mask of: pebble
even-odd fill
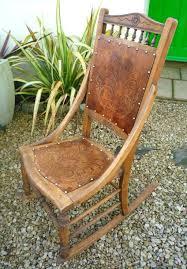
[[[186,226],[186,182],[187,170],[182,167],[177,167],[171,157],[173,150],[180,148],[186,142],[187,110],[187,104],[162,101],[157,101],[149,118],[143,130],[139,143],[141,147],[156,148],[156,150],[150,151],[134,162],[129,189],[130,193],[129,200],[132,201],[143,188],[154,180],[159,181],[159,186],[145,202],[128,218],[83,253],[62,265],[57,265],[57,257],[59,249],[59,243],[58,232],[50,219],[36,200],[28,202],[23,198],[23,194],[18,149],[20,145],[38,140],[43,134],[43,119],[38,120],[34,137],[30,136],[32,116],[16,110],[13,121],[7,127],[6,131],[0,133],[0,151],[1,185],[0,195],[1,213],[0,221],[4,224],[0,226],[0,268],[5,269],[39,269],[96,269],[120,269],[131,268],[135,269],[160,268],[177,268],[186,269],[186,248],[185,235],[187,231]],[[123,142],[105,127],[94,122],[92,138],[98,142],[102,142],[107,148],[114,152],[117,146],[121,146]],[[67,138],[76,131],[77,135],[81,133],[81,122],[78,118],[67,127],[62,138]],[[83,211],[84,207],[80,205],[79,209]],[[75,209],[71,215],[77,214]]]

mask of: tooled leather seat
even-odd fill
[[[61,189],[64,193],[68,193],[87,184],[92,181],[98,179],[108,167],[112,159],[112,155],[92,141],[88,139],[82,138],[70,140],[66,140],[56,143],[52,143],[45,145],[41,145],[32,147],[33,160],[32,164],[28,170],[36,169],[45,181],[49,181],[54,184]],[[25,171],[29,174],[30,171]]]

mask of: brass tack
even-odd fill
[[[117,43],[120,45],[121,45],[121,42]]]
[[[93,181],[95,179],[92,178],[89,180]]]
[[[90,92],[88,92],[88,95],[90,95]]]
[[[125,129],[122,129],[122,131],[125,131]]]
[[[88,108],[88,105],[85,106]]]
[[[60,142],[56,143],[59,144],[60,144]]]
[[[129,48],[130,48],[130,45],[126,46]]]
[[[95,66],[96,65],[93,65],[93,69]]]
[[[102,116],[104,117],[104,113]]]
[[[101,152],[104,150],[100,149]]]
[[[67,194],[68,193],[65,189],[64,193]]]
[[[45,176],[46,179],[49,177]]]
[[[94,79],[90,79],[91,83],[93,80]]]
[[[32,148],[33,151],[36,149]]]
[[[108,42],[110,43],[111,41],[109,38]]]
[[[38,169],[39,172],[42,170]]]
[[[93,53],[97,54],[99,53],[95,52]]]
[[[93,111],[96,112],[96,110]]]
[[[138,102],[138,105],[140,105],[140,102]]]
[[[143,90],[145,90],[145,87],[143,87]]]
[[[45,147],[47,148],[49,146],[46,145]]]
[[[117,125],[117,123],[114,124]]]
[[[150,71],[148,71],[148,74],[150,74]]]
[[[55,183],[56,186],[59,184]]]
[[[111,119],[108,120],[111,121]]]
[[[107,159],[108,160],[110,160],[109,156]]]
[[[79,184],[78,187],[81,187],[81,184]]]
[[[98,40],[100,40],[100,37],[98,37]]]
[[[93,143],[91,143],[91,146],[93,146]]]
[[[136,52],[137,51],[140,49],[136,48]]]
[[[147,54],[148,52],[146,49],[145,53]]]
[[[153,53],[153,56],[156,56],[156,53]]]
[[[136,117],[133,117],[133,121],[135,118]]]

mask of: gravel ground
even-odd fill
[[[160,182],[159,187],[131,216],[115,229],[103,237],[90,248],[74,259],[62,265],[56,265],[56,259],[59,248],[57,232],[47,215],[36,200],[28,202],[23,195],[18,150],[19,146],[37,139],[42,135],[41,120],[38,123],[34,138],[30,138],[31,116],[18,111],[16,111],[14,119],[5,132],[0,132],[0,165],[1,169],[0,192],[1,215],[0,220],[1,224],[0,231],[0,268],[14,268],[18,269],[25,268],[69,268],[74,269],[105,268],[109,269],[126,268],[180,268],[185,269],[187,257],[186,246],[187,233],[186,216],[187,170],[174,164],[172,151],[183,146],[187,141],[187,104],[157,101],[141,136],[140,146],[156,148],[143,156],[140,160],[136,159],[133,168],[133,179],[130,184],[131,200],[151,181],[156,180]],[[101,141],[112,150],[122,143],[104,127],[95,125],[93,135],[95,139]],[[64,137],[72,136],[75,132],[80,133],[80,121],[77,126],[73,121],[66,130]]]

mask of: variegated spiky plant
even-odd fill
[[[84,32],[81,38],[67,37],[64,32],[61,21],[60,6],[60,0],[57,0],[56,13],[56,33],[55,35],[47,31],[42,21],[38,19],[40,30],[39,37],[29,28],[31,38],[32,36],[32,46],[26,47],[17,42],[22,52],[22,54],[15,56],[10,59],[13,68],[18,68],[21,70],[21,64],[28,62],[30,63],[34,71],[30,79],[26,81],[18,77],[14,80],[24,83],[18,90],[17,94],[35,96],[35,102],[33,114],[32,133],[33,133],[37,117],[39,105],[41,101],[46,102],[46,107],[44,120],[44,124],[46,127],[46,134],[54,127],[55,119],[58,109],[68,102],[71,106],[77,91],[86,71],[87,64],[91,56],[96,22],[98,14],[98,10],[94,11],[92,10]]]

